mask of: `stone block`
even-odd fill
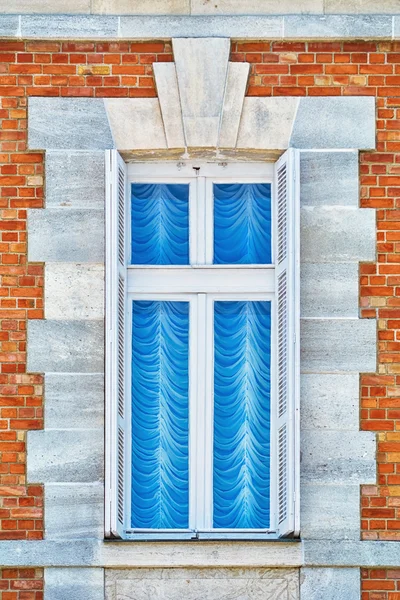
[[[53,263],[48,262],[45,266],[45,319],[73,320],[100,319],[104,318],[104,266],[99,264]]]
[[[160,568],[176,567],[193,568],[196,564],[196,571],[208,568],[254,568],[254,564],[264,568],[297,568],[303,564],[302,544],[297,541],[273,543],[255,541],[244,543],[221,541],[223,542],[198,543],[198,541],[148,542],[142,541],[125,543],[96,540],[92,538],[85,540],[70,540],[66,544],[64,540],[16,541],[3,541],[0,545],[0,562],[2,566],[24,567],[40,565],[44,567],[91,566],[110,568],[121,568],[127,571],[133,567]],[[365,562],[369,555],[369,563],[375,548],[378,559],[385,558],[376,564],[398,565],[400,552],[397,548],[397,544],[359,542],[358,544],[347,542],[350,548],[356,547],[353,555],[359,560],[361,555]],[[320,543],[316,540],[312,540],[313,547]],[[335,559],[341,554],[336,552]],[[325,541],[328,550],[330,544]],[[351,550],[347,554],[347,559],[351,554]]]
[[[222,37],[244,39],[268,39],[281,38],[283,34],[283,16],[216,16],[211,18],[205,14],[204,16],[160,16],[156,18],[147,16],[120,16],[120,24],[119,37],[126,39],[136,39],[177,38],[181,37],[196,38]]]
[[[309,38],[320,39],[332,38],[341,39],[367,38],[374,39],[381,37],[391,38],[392,34],[392,17],[383,15],[358,15],[356,16],[344,14],[340,15],[323,15],[319,16],[305,15],[289,15],[284,17],[285,37],[289,39],[305,39]]]
[[[319,206],[334,205],[358,207],[359,203],[359,159],[357,151],[339,152],[305,152],[300,153],[300,189],[302,206]]]
[[[189,14],[190,10],[190,0],[146,0],[144,3],[143,0],[92,0],[92,14],[113,14],[117,15],[121,14],[128,15],[178,15]]]
[[[320,207],[322,208],[305,207],[301,209],[301,262],[306,263],[340,263],[364,261],[374,261],[376,257],[376,217],[374,209],[360,209],[349,207]]]
[[[300,266],[301,302],[301,316],[309,318],[327,318],[346,317],[357,318],[359,310],[359,270],[358,263],[304,263]]]
[[[347,567],[359,567],[360,564],[364,567],[380,567],[384,565],[387,567],[391,566],[397,568],[400,563],[400,549],[397,542],[338,540],[304,540],[303,544],[304,552],[304,564],[308,566]],[[359,596],[355,598],[358,600]]]
[[[325,0],[325,14],[355,14],[359,13],[368,14],[400,14],[400,5],[398,0]]]
[[[99,373],[104,371],[104,321],[80,321],[30,320],[28,324],[28,357],[27,368],[28,372],[59,372],[82,373]]]
[[[393,18],[393,39],[395,39],[395,40],[400,38],[400,17],[396,16],[394,17]]]
[[[243,105],[247,85],[250,63],[237,63],[229,62],[228,67],[227,79],[226,83],[219,138],[219,147],[224,148],[235,148],[236,146]]]
[[[59,1],[49,0],[12,0],[12,2],[5,4],[5,7],[1,6],[1,10],[3,13],[26,14],[33,14],[37,13],[41,14],[52,13],[77,14],[90,14],[90,0],[69,0],[68,3],[63,4]]]
[[[337,431],[327,430],[303,430],[301,437],[301,478],[303,483],[326,484],[361,484],[376,483],[376,435],[372,432]]]
[[[46,600],[104,600],[104,570],[100,568],[47,568],[45,571],[45,588]]]
[[[28,220],[29,243],[28,250],[28,260],[32,262],[89,263],[104,263],[104,210],[68,209],[63,208],[59,209],[51,208],[43,210],[29,209]]]
[[[172,43],[181,103],[183,122],[187,147],[217,147],[227,73],[230,45],[230,40],[226,38],[207,38],[199,39],[173,38]]]
[[[167,600],[196,600],[200,599],[215,600],[227,599],[232,600],[299,600],[299,571],[294,569],[262,569],[258,568],[250,569],[246,568],[240,569],[229,568],[221,569],[208,569],[131,569],[127,571],[111,570],[106,570],[106,600],[148,600],[169,598]]]
[[[87,374],[81,373],[47,373],[45,379],[45,424],[48,429],[70,429],[79,428],[83,425],[96,429],[101,429],[104,425],[104,374],[100,373]]]
[[[360,427],[359,418],[359,375],[355,373],[330,374],[324,373],[322,374],[302,374],[300,378],[301,389],[300,396],[301,401],[300,414],[302,430],[350,430],[358,432]],[[46,404],[47,402],[47,391],[46,393]]]
[[[15,14],[2,14],[0,17],[0,33],[1,37],[14,37],[18,35],[19,21],[19,17]],[[12,9],[11,5],[8,4],[2,12],[6,12],[15,13],[15,10],[7,10],[7,6]]]
[[[153,63],[153,68],[159,100],[168,148],[184,148],[186,144],[184,136],[180,99],[175,63],[158,62],[160,63]]]
[[[296,148],[315,149],[375,149],[375,97],[359,96],[356,97],[311,97],[301,98],[290,141],[290,145]],[[370,17],[373,28],[377,19],[379,24],[379,17]],[[303,17],[299,16],[292,19],[304,19],[309,20],[315,17]],[[347,16],[337,18],[346,18],[355,21],[354,17]],[[327,20],[336,18],[328,16]],[[318,16],[314,19],[321,20]]]
[[[28,459],[27,464],[27,478],[30,483],[62,483],[99,482],[103,481],[103,456],[104,452],[103,433],[102,429],[81,429],[71,430],[54,429],[48,430],[32,431],[28,433],[27,444]]]
[[[211,15],[216,14],[227,15],[231,14],[248,15],[253,14],[258,15],[267,14],[276,14],[280,15],[287,14],[318,14],[324,12],[323,0],[220,0],[218,2],[204,2],[204,0],[191,0],[191,14],[196,15]]]
[[[104,101],[115,145],[120,150],[161,149],[167,149],[167,144],[161,112],[160,105],[158,98],[133,98],[129,99],[119,98],[111,98]]]
[[[60,98],[30,97],[28,103],[28,148],[33,149],[62,149],[85,150],[102,150],[114,147],[103,99],[97,98]],[[48,16],[27,16],[26,20],[33,28],[37,19],[52,28],[57,19],[101,19],[101,17],[73,17],[61,16],[53,17],[50,21]],[[71,34],[57,36],[53,34],[42,35],[50,38],[64,37],[75,39]]]
[[[105,185],[105,168],[104,151],[66,151],[48,150],[45,157],[46,191],[45,198],[46,208],[60,208],[65,207],[77,209],[104,209]]]
[[[237,147],[247,149],[276,149],[286,150],[290,143],[290,138],[296,113],[299,103],[299,99],[295,97],[263,98],[255,97],[245,97],[243,105],[243,110],[238,133]]]
[[[301,580],[300,593],[301,600],[359,600],[360,596],[360,572],[359,568],[302,568],[300,579]]]
[[[309,484],[302,482],[300,496],[301,515],[300,519],[302,539],[335,539],[344,540],[348,539],[359,540],[360,536],[360,486],[356,484],[349,485],[343,484],[324,484],[313,483]]]
[[[347,372],[351,371],[360,372],[376,372],[376,320],[344,319],[301,319],[301,372],[324,373]]]
[[[45,508],[46,512],[45,527],[45,539],[50,540],[66,540],[95,538],[100,539],[104,537],[104,486],[100,484],[85,484],[80,482],[76,484],[56,484],[50,483],[45,485]]]

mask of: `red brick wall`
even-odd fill
[[[42,376],[26,374],[25,335],[27,319],[43,317],[43,271],[41,265],[26,265],[26,208],[42,206],[43,188],[43,155],[26,151],[26,112],[28,96],[147,97],[156,95],[152,70],[153,61],[172,61],[170,44],[162,42],[143,43],[31,42],[0,41],[0,232],[0,539],[29,539],[42,537],[42,491],[39,485],[27,485],[25,473],[25,431],[42,427]],[[246,60],[252,63],[248,95],[275,96],[373,95],[377,97],[378,151],[361,154],[361,205],[378,209],[377,264],[362,265],[360,276],[360,309],[363,317],[379,319],[378,373],[362,376],[361,427],[379,434],[378,485],[363,487],[362,536],[366,539],[400,539],[400,391],[400,335],[398,331],[400,323],[400,44],[386,42],[272,43],[234,42],[231,59],[238,61]],[[379,585],[378,571],[365,571],[364,586]],[[395,596],[377,596],[375,589],[362,600],[399,600]],[[394,571],[386,571],[386,585],[397,587]],[[7,597],[3,591],[3,600],[14,600],[17,596]],[[15,580],[3,576],[1,583]]]
[[[0,569],[0,594],[1,600],[43,600],[43,569],[23,568],[18,569],[10,568]]]
[[[362,569],[362,593],[361,600],[400,600],[400,569],[378,569]]]

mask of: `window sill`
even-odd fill
[[[128,534],[124,539],[116,537],[104,538],[104,542],[108,543],[151,542],[194,542],[198,543],[207,542],[258,542],[299,543],[302,541],[300,537],[279,537],[274,533],[261,534],[257,533],[253,534],[233,534],[235,533],[219,534],[205,533],[196,535],[192,533],[170,534]]]

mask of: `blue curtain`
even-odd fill
[[[132,360],[132,478],[131,527],[136,528],[167,529],[188,527],[189,486],[188,481],[188,399],[189,379],[188,375],[189,343],[189,302],[143,301],[133,301]]]
[[[272,260],[271,256],[271,184],[214,184],[214,264],[270,264]]]
[[[131,197],[131,264],[150,265],[184,265],[189,264],[189,184],[132,184]]]
[[[268,528],[270,519],[270,382],[271,338],[271,303],[262,301],[217,301],[214,306],[214,408],[213,527],[218,528]]]

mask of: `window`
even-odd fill
[[[107,469],[106,534],[127,539],[154,539],[271,538],[296,534],[298,529],[298,433],[298,272],[298,197],[295,177],[297,158],[295,151],[289,151],[274,165],[267,163],[125,163],[115,150],[107,154],[107,259],[106,280],[107,322],[106,329]]]

